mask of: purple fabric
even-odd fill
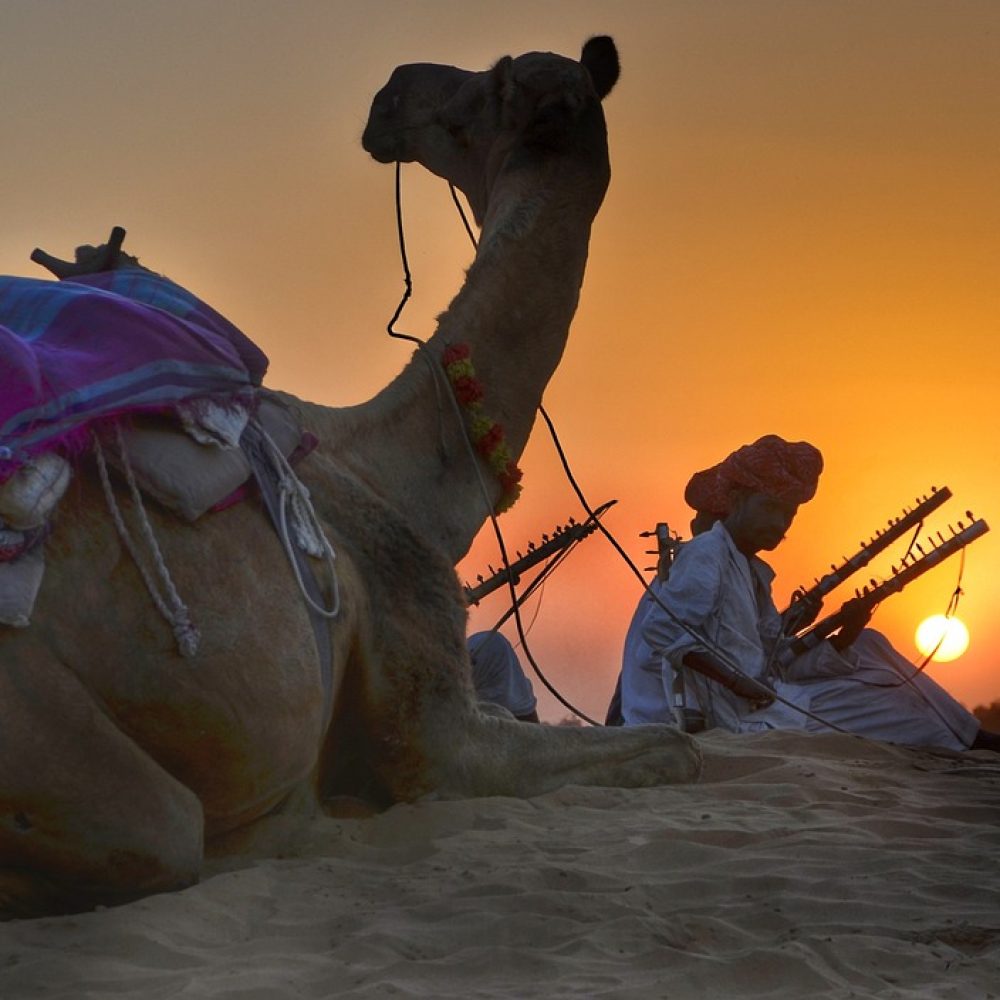
[[[268,363],[265,355],[231,323],[204,303],[169,280],[141,269],[129,268],[59,282],[24,278],[0,277],[0,481],[15,470],[26,456],[72,439],[93,420],[127,412],[162,409],[184,399],[247,392],[262,381]]]

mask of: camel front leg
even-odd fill
[[[4,644],[0,686],[0,918],[88,908],[96,904],[120,902],[146,893],[183,887],[198,881],[202,860],[203,815],[200,801],[119,730],[69,670],[51,660],[45,650],[19,636]]]
[[[365,715],[371,728],[374,763],[393,799],[411,799],[430,792],[449,797],[493,796],[532,797],[569,784],[629,787],[643,787],[697,780],[701,765],[700,749],[692,738],[668,726],[572,728],[526,723],[478,709],[462,629],[440,622],[419,641],[388,627],[380,634],[382,655],[368,665],[369,701]]]
[[[372,539],[361,576],[369,581],[370,615],[357,640],[345,691],[355,691],[355,702],[347,717],[363,721],[364,761],[380,780],[389,800],[412,799],[432,792],[451,797],[502,795],[529,797],[569,784],[639,787],[695,780],[700,772],[700,752],[691,738],[667,726],[592,728],[552,727],[503,719],[481,712],[476,705],[466,640],[467,615],[453,568],[405,526],[398,523]]]
[[[469,715],[461,726],[454,727],[449,747],[431,753],[438,792],[445,797],[492,795],[531,797],[568,785],[643,787],[696,781],[701,771],[701,752],[692,738],[668,726],[606,727],[575,728],[532,724],[476,712]]]

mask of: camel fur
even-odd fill
[[[700,757],[690,738],[667,727],[576,729],[525,724],[483,713],[476,705],[465,642],[466,610],[454,568],[501,493],[490,467],[470,453],[467,428],[448,396],[439,361],[447,344],[468,343],[492,416],[502,424],[515,458],[525,446],[544,387],[560,359],[583,279],[590,229],[610,177],[602,101],[618,76],[617,54],[610,38],[589,41],[580,61],[541,52],[503,59],[485,73],[424,64],[399,67],[375,99],[362,144],[380,162],[417,162],[463,190],[483,231],[473,265],[433,336],[389,386],[364,405],[335,409],[282,397],[321,443],[297,468],[337,555],[342,611],[329,625],[334,651],[333,718],[323,718],[324,694],[310,620],[276,536],[254,498],[188,525],[151,502],[147,509],[165,559],[203,637],[196,657],[182,659],[110,520],[91,457],[79,466],[45,544],[48,566],[30,628],[0,632],[0,907],[7,915],[82,908],[190,885],[205,871],[206,858],[224,854],[281,809],[319,809],[334,796],[350,794],[382,806],[426,796],[535,796],[568,783],[635,786],[694,780]],[[126,519],[135,515],[126,491],[117,491]]]

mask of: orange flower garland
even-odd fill
[[[457,400],[469,415],[469,428],[472,441],[476,449],[488,463],[500,482],[503,492],[496,509],[496,513],[502,513],[511,507],[520,496],[522,471],[516,464],[505,440],[502,425],[494,421],[483,412],[482,400],[484,395],[484,386],[476,376],[471,360],[469,346],[464,344],[446,346],[442,358],[442,362]]]

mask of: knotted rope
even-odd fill
[[[120,426],[115,424],[115,437],[124,475],[129,489],[143,536],[150,551],[155,569],[166,593],[162,595],[152,574],[141,557],[136,543],[126,525],[112,488],[102,445],[96,432],[91,432],[102,486],[107,504],[118,533],[136,565],[156,607],[173,630],[181,656],[189,658],[195,656],[200,642],[200,632],[192,623],[189,611],[177,592],[150,523],[129,461]]]

